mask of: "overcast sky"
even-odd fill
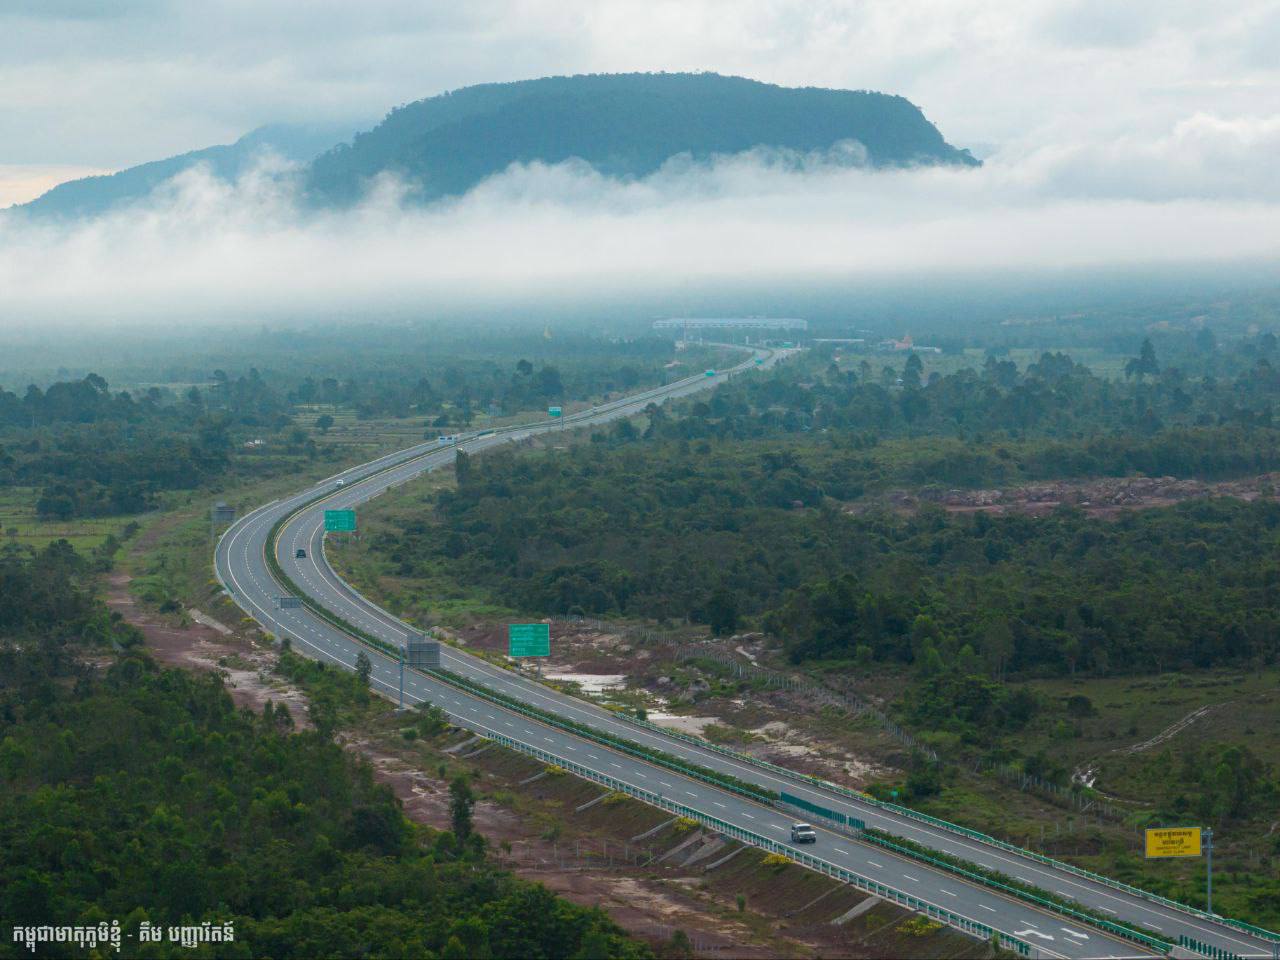
[[[230,140],[265,122],[375,120],[395,105],[473,83],[575,72],[708,69],[785,84],[874,89],[910,97],[958,145],[1055,145],[1065,150],[1085,141],[1169,137],[1179,121],[1205,115],[1252,129],[1280,117],[1280,4],[1271,0],[923,0],[466,0],[200,0],[0,0],[0,189],[15,195],[82,169],[114,169]]]
[[[526,296],[545,290],[669,286],[702,279],[844,277],[861,273],[1253,260],[1280,263],[1280,0],[872,0],[472,0],[435,3],[418,0],[0,0],[0,207],[86,171],[114,169],[233,139],[264,122],[377,120],[392,106],[470,84],[578,72],[709,69],[783,84],[860,88],[903,94],[919,105],[950,141],[988,158],[982,170],[869,171],[830,167],[821,156],[781,162],[766,152],[689,169],[676,165],[638,183],[610,182],[579,166],[513,168],[457,202],[424,209],[400,205],[393,183],[352,211],[308,211],[273,177],[252,175],[230,186],[192,170],[140,208],[64,228],[0,223],[0,323],[82,315],[170,318],[178,310],[233,315],[265,310],[366,309],[381,302],[420,305],[440,297]]]

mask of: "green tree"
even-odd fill
[[[452,831],[456,839],[460,842],[467,840],[473,832],[473,821],[472,817],[475,799],[467,778],[461,775],[454,778],[450,785],[450,808]]]

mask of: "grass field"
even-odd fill
[[[39,489],[23,487],[0,488],[0,545],[15,544],[26,547],[40,548],[53,541],[66,538],[79,552],[86,553],[101,545],[109,533],[118,536],[129,523],[140,520],[140,516],[120,516],[66,520],[41,520],[36,513],[36,503],[39,496]]]

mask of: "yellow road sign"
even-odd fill
[[[1147,858],[1182,857],[1197,857],[1202,855],[1201,827],[1189,828],[1163,828],[1147,829],[1145,833],[1145,854]]]

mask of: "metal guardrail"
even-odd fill
[[[1137,931],[1123,925],[1087,914],[1025,890],[997,881],[943,860],[906,848],[870,834],[863,834],[859,839],[863,842],[873,844],[964,878],[969,881],[997,891],[1062,916],[1072,919],[1085,926],[1092,926],[1112,935],[1134,942],[1153,950],[1162,955],[1166,954],[1171,946],[1170,942]]]
[[[1248,933],[1274,943],[1280,943],[1280,934],[1235,919],[1221,917],[1020,847],[968,828],[872,797],[831,782],[769,763],[720,745],[623,714],[614,714],[625,720],[666,736],[685,741],[807,785],[963,836],[1149,901]],[[556,420],[548,420],[496,428],[492,433],[504,433],[573,421],[662,394],[674,387],[701,381],[701,377],[693,376]],[[770,800],[688,768],[661,760],[625,743],[601,735],[598,741],[616,749],[677,770],[685,775],[758,799]],[[367,480],[385,471],[423,457],[441,448],[437,447],[412,453],[426,445],[419,445],[405,452],[406,456],[352,479],[356,482]],[[481,693],[482,687],[467,690],[512,710],[578,735],[584,735],[582,731]],[[320,496],[304,503],[277,522],[268,538],[269,560],[274,560],[274,535],[291,516],[324,497]],[[474,434],[458,438],[452,446],[458,447],[482,435]],[[749,368],[749,361],[723,372],[726,376]],[[350,629],[350,625],[330,615],[323,618],[345,629]],[[795,858],[807,856],[785,848]],[[392,454],[374,463],[382,463],[396,454]]]
[[[1187,950],[1197,953],[1215,960],[1244,960],[1239,955],[1199,941],[1184,934],[1179,936],[1178,945]]]
[[[624,714],[618,713],[618,717],[626,721],[721,754],[787,779],[864,804],[962,836],[966,838],[1040,863],[1044,865],[1195,917],[1226,926],[1280,945],[1280,934],[1236,919],[1219,916],[1113,879],[1015,845],[991,836],[909,808],[887,802],[829,781],[770,763],[721,745]]]
[[[445,671],[425,670],[423,672],[440,682],[459,689],[471,695],[541,723],[602,745],[628,755],[675,771],[683,775],[737,794],[766,805],[772,805],[776,799],[766,794],[755,792],[733,782],[686,765],[657,751],[648,750],[640,745],[610,737],[589,727],[561,720],[554,715],[512,701],[483,686]]]
[[[485,733],[485,737],[517,751],[633,797],[651,805],[701,823],[726,836],[766,851],[782,855],[808,868],[885,899],[979,939],[994,940],[1023,957],[1034,958],[1046,955],[1027,942],[939,906],[825,861],[767,837],[752,832],[666,798],[661,794],[647,791],[542,749],[501,734]]]

